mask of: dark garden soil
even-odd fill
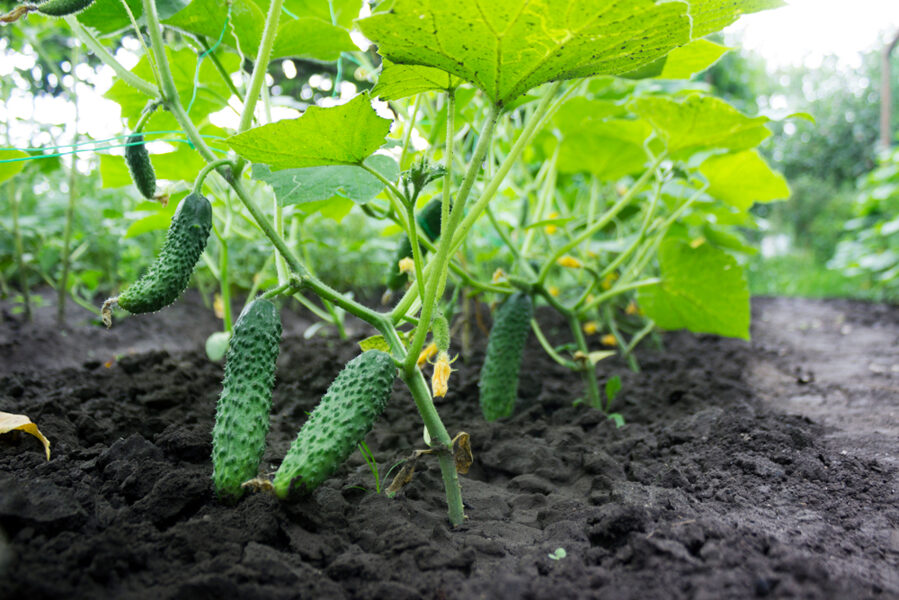
[[[477,378],[484,342],[451,378],[450,394],[437,405],[450,431],[470,432],[476,462],[462,483],[468,519],[457,531],[449,528],[437,465],[422,464],[411,483],[394,499],[373,493],[374,479],[358,453],[307,500],[288,506],[265,494],[250,495],[232,507],[215,502],[210,487],[210,434],[222,368],[206,359],[200,344],[217,325],[198,301],[187,301],[154,316],[118,321],[110,333],[78,324],[61,335],[46,315],[27,327],[8,317],[0,327],[0,410],[29,415],[52,441],[53,460],[46,462],[38,441],[26,435],[0,436],[0,598],[126,598],[383,598],[387,599],[568,598],[899,598],[899,308],[848,302],[758,299],[751,343],[678,333],[665,336],[665,349],[643,348],[639,376],[613,360],[597,365],[602,380],[619,373],[624,383],[616,408],[628,422],[621,430],[597,412],[571,403],[580,392],[579,380],[547,359],[534,342],[526,352],[517,415],[503,423],[483,423],[477,404]],[[342,365],[358,351],[354,343],[299,335],[304,320],[292,316],[282,345],[265,470],[274,470],[304,419]],[[422,446],[422,427],[409,396],[398,386],[386,413],[367,440],[383,469]],[[565,558],[549,558],[557,548],[565,548]]]

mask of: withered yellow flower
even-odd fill
[[[415,267],[413,258],[405,257],[400,260],[398,264],[400,273],[414,274]]]
[[[594,321],[585,322],[582,328],[585,334],[591,335],[597,333],[598,329],[598,324]]]
[[[417,367],[422,368],[437,352],[437,348],[436,344],[432,342],[424,348],[422,350],[417,360]]]
[[[614,335],[610,334],[606,334],[601,337],[600,340],[601,343],[606,346],[613,347],[617,345],[617,341]]]
[[[447,352],[441,351],[434,366],[431,384],[433,397],[444,397],[448,390],[448,383],[451,372],[453,371],[450,366],[450,360]]]
[[[560,257],[556,263],[563,267],[572,268],[580,268],[584,265],[577,259],[568,255]]]

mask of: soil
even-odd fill
[[[628,423],[620,429],[598,412],[572,402],[580,393],[579,379],[547,359],[533,340],[526,351],[516,416],[501,422],[485,424],[477,406],[477,376],[483,356],[483,341],[451,377],[449,395],[437,405],[450,432],[469,432],[476,461],[462,481],[468,519],[454,531],[448,524],[437,465],[422,463],[411,482],[393,500],[374,492],[375,480],[358,453],[309,498],[287,505],[264,493],[251,494],[232,507],[217,502],[210,489],[210,434],[223,367],[206,359],[201,342],[219,326],[200,302],[188,300],[154,316],[121,320],[107,333],[76,316],[62,333],[51,320],[52,307],[40,309],[36,324],[24,326],[8,314],[0,327],[0,411],[27,414],[52,441],[53,460],[45,461],[39,442],[25,434],[0,436],[0,598],[123,598],[387,598],[391,599],[568,598],[899,598],[899,308],[842,301],[756,299],[752,342],[676,333],[664,335],[664,348],[642,348],[639,375],[612,359],[596,365],[602,382],[618,373],[624,384],[615,406]],[[324,336],[303,339],[304,318],[287,315],[264,470],[273,472],[306,416],[342,365],[358,351],[354,342]],[[383,470],[422,446],[421,424],[408,394],[398,386],[387,411],[366,440]]]

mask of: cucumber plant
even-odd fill
[[[656,325],[742,335],[743,327],[717,327],[734,316],[723,304],[705,301],[716,292],[704,280],[730,281],[739,266],[688,236],[705,222],[689,210],[706,195],[744,209],[771,191],[739,193],[741,167],[770,180],[774,176],[751,150],[764,136],[764,123],[721,109],[706,121],[707,99],[657,85],[660,80],[683,78],[711,64],[725,49],[702,38],[752,12],[781,5],[780,0],[623,0],[574,6],[560,0],[503,0],[474,7],[465,2],[436,7],[411,0],[395,0],[366,17],[314,9],[296,16],[283,0],[271,0],[264,12],[256,3],[234,0],[217,13],[194,1],[162,18],[156,0],[141,0],[139,7],[100,0],[104,20],[90,9],[64,18],[75,36],[118,76],[107,96],[119,102],[134,132],[176,128],[189,144],[182,164],[196,166],[193,190],[176,212],[164,247],[149,273],[111,302],[133,312],[154,311],[174,300],[184,289],[211,229],[221,246],[219,278],[225,283],[229,235],[246,226],[270,248],[276,279],[234,327],[215,432],[215,487],[223,497],[239,496],[238,480],[257,470],[277,339],[272,300],[295,297],[326,321],[339,324],[346,313],[378,331],[373,347],[346,365],[302,429],[270,486],[280,498],[308,492],[330,476],[370,429],[386,403],[397,377],[406,385],[425,424],[430,453],[440,465],[451,523],[458,526],[464,517],[453,439],[438,414],[433,399],[451,392],[447,291],[511,296],[501,307],[483,380],[488,418],[506,416],[514,405],[513,383],[528,323],[553,357],[585,374],[585,386],[596,388],[592,356],[582,336],[582,323],[614,297],[640,289],[655,289],[639,302]],[[306,259],[298,233],[303,209],[341,215],[357,206],[370,219],[387,223],[405,237],[391,269],[403,262],[402,277],[390,278],[399,298],[386,310],[374,310],[322,281]],[[273,121],[268,80],[272,60],[297,57],[336,62],[340,74],[346,55],[375,87],[335,100],[307,106],[300,117]],[[96,35],[117,31],[109,15],[147,30],[146,56],[131,70],[123,66]],[[530,315],[535,299],[562,312],[571,323],[577,346],[570,359],[546,342]],[[239,114],[227,138],[206,119],[234,95]],[[494,246],[493,262],[506,251],[505,274],[483,273],[471,253],[486,244]],[[523,198],[519,222],[508,230],[502,213],[510,198]],[[377,45],[377,55],[359,51],[348,34],[354,27]],[[424,377],[429,335],[437,353],[431,390]],[[303,33],[311,19],[327,42],[312,45]],[[620,183],[630,187],[602,205],[603,191]],[[698,317],[678,301],[700,297],[703,311]],[[371,102],[376,98],[392,107],[396,119],[386,118]],[[571,102],[591,105],[583,119],[572,118]],[[615,286],[602,291],[602,274],[621,273]],[[636,279],[659,261],[660,276]],[[252,71],[244,78],[242,57],[252,57]],[[198,62],[196,70],[171,67],[182,61]],[[630,90],[626,99],[611,96],[621,86]],[[146,102],[165,109],[149,117]],[[641,90],[623,82],[650,80]],[[201,193],[216,199],[211,210]],[[393,126],[401,139],[387,140]],[[205,37],[221,31],[220,42]]]

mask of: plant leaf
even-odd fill
[[[265,165],[255,164],[252,169],[253,177],[272,186],[281,206],[310,203],[340,197],[364,204],[376,197],[386,187],[380,180],[361,167],[349,165],[328,166],[297,169],[289,169],[273,172]],[[395,181],[399,174],[398,165],[392,157],[379,154],[370,157],[364,161],[366,165],[377,171],[390,181]]]
[[[284,22],[279,28],[272,53],[272,58],[293,57],[310,58],[322,61],[337,61],[343,51],[350,52],[358,50],[347,30],[316,18],[305,17]]]
[[[708,333],[740,338],[749,339],[750,310],[748,286],[741,267],[732,256],[706,243],[694,248],[687,242],[677,239],[668,239],[662,245],[659,253],[662,281],[659,285],[644,289],[639,295],[639,304],[645,312],[660,328],[672,330],[685,328],[697,333]]]
[[[754,147],[772,134],[765,125],[770,119],[763,116],[753,118],[745,115],[723,100],[699,94],[691,94],[680,100],[661,96],[641,96],[632,101],[629,106],[639,116],[647,120],[667,144],[669,153],[675,157],[688,155],[700,149],[722,148],[733,150],[742,150]]]
[[[371,91],[372,95],[376,96],[388,101],[396,100],[423,92],[439,90],[448,90],[457,86],[458,80],[440,69],[424,66],[394,64],[385,59],[377,83]]]
[[[23,415],[0,412],[0,434],[3,434],[18,430],[29,434],[39,439],[43,445],[45,450],[47,460],[50,461],[50,442],[40,431],[37,426],[27,416]]]
[[[707,178],[710,184],[707,193],[740,210],[748,210],[755,202],[768,202],[787,199],[790,195],[790,189],[784,176],[772,170],[755,149],[742,152],[713,156],[705,160],[699,168],[700,172]]]
[[[261,126],[230,137],[226,141],[235,152],[251,162],[267,164],[274,170],[331,165],[358,165],[382,145],[392,122],[377,115],[372,107],[367,94],[360,94],[346,104],[328,108],[310,106],[301,117]]]
[[[357,22],[362,32],[379,46],[379,54],[395,63],[435,67],[471,82],[482,90],[496,103],[506,104],[529,90],[546,82],[604,74],[616,75],[632,71],[665,55],[674,48],[690,41],[691,26],[686,4],[681,2],[656,3],[651,0],[608,0],[604,2],[557,0],[462,0],[455,2],[432,2],[428,0],[398,0],[388,5],[389,9]]]
[[[19,150],[0,150],[0,183],[12,178],[23,170],[28,161],[24,160],[17,160],[28,158],[28,154]],[[12,161],[10,162],[1,162],[3,161]]]
[[[650,135],[652,128],[643,120],[633,120],[613,119],[600,122],[583,121],[576,131],[565,135],[559,148],[558,167],[560,172],[571,173],[585,171],[592,173],[602,180],[611,181],[616,180],[626,175],[642,170],[647,160],[647,155],[642,142]]]
[[[381,335],[374,335],[357,342],[363,352],[374,350],[379,350],[385,352],[390,353],[390,346],[386,339]]]

